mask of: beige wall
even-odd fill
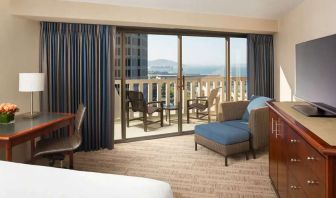
[[[306,0],[279,21],[279,31],[275,37],[275,54],[276,58],[275,63],[276,68],[275,71],[275,87],[277,99],[284,100],[292,100],[295,89],[295,45],[302,42],[322,37],[336,33],[336,0]]]
[[[12,12],[17,15],[24,16],[38,20],[60,21],[67,22],[99,23],[104,24],[110,24],[126,26],[156,27],[207,30],[217,31],[240,32],[273,33],[277,31],[277,21],[273,20],[256,19],[250,18],[203,14],[187,12],[170,11],[144,8],[126,7],[107,5],[84,3],[49,0],[12,0]]]
[[[0,3],[0,91],[0,103],[5,102],[10,102],[18,105],[22,112],[28,111],[30,103],[29,96],[28,94],[18,92],[18,72],[38,72],[38,53],[39,49],[38,45],[39,35],[39,22],[28,20],[12,16],[10,12],[10,0],[1,0]],[[24,152],[28,146],[20,145],[14,148],[13,161],[24,161],[26,152]],[[3,159],[3,149],[0,150],[0,159]],[[38,103],[38,99],[36,96],[36,106]]]

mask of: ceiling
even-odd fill
[[[221,15],[236,16],[257,18],[270,19],[277,19],[296,6],[304,0],[62,0],[64,1],[81,2],[85,2],[101,4],[105,4],[122,6],[126,6],[147,8],[151,8],[167,10],[182,11],[198,13],[214,14]]]

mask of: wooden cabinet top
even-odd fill
[[[327,155],[336,155],[336,118],[328,118],[312,117],[308,117],[300,113],[291,107],[295,105],[306,104],[302,102],[268,102],[268,106],[274,111],[281,117],[307,141],[321,153]]]

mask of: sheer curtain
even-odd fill
[[[114,80],[114,69],[115,39],[116,31],[114,26],[100,25],[74,24],[60,23],[41,22],[40,43],[40,71],[46,74],[46,86],[47,90],[41,95],[41,105],[42,111],[59,112],[76,112],[78,105],[82,102],[87,108],[87,112],[82,131],[83,137],[82,150],[89,151],[105,148],[112,149],[113,145],[114,130],[113,123],[114,117],[113,104],[114,96],[113,92]]]

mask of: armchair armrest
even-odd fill
[[[164,101],[150,101],[152,102],[148,102],[147,105],[156,104],[160,104],[160,107],[163,108],[163,105]]]
[[[188,107],[191,103],[192,101],[193,103],[193,101],[197,103],[201,101],[202,102],[207,103],[208,102],[207,97],[208,96],[200,96],[202,97],[198,97],[195,99],[188,99],[187,102]]]
[[[197,101],[205,102],[209,102],[208,101],[207,99],[197,99]]]
[[[188,99],[187,102],[188,107],[191,103],[192,102],[194,101],[197,102],[197,99]]]
[[[258,149],[266,146],[268,142],[269,119],[269,108],[267,107],[261,107],[263,108],[259,108],[251,110],[249,117],[249,122],[248,124],[251,132],[252,138],[252,144],[254,149]]]
[[[249,103],[249,101],[238,101],[236,102],[225,102],[221,104],[221,108],[219,108],[220,111],[218,116],[219,118],[218,120],[222,122],[232,120],[240,120],[242,117]]]

